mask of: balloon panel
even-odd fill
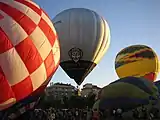
[[[151,48],[144,45],[132,45],[134,46],[130,46],[126,48],[125,48],[118,53],[116,57],[115,63],[115,67],[117,75],[121,78],[129,76],[142,77],[144,77],[152,81],[153,81],[157,78],[158,70],[158,58],[156,54]]]
[[[0,50],[0,111],[27,97],[40,87],[44,83],[50,80],[49,77],[53,75],[59,64],[60,54],[59,44],[56,33],[54,27],[52,23],[44,11],[37,5],[31,1],[19,1],[21,0],[15,1],[10,0],[8,1],[0,1],[0,33],[1,37]]]
[[[124,111],[128,111],[127,110],[135,108],[142,105],[145,105],[149,104],[149,100],[136,98],[120,97],[116,98],[108,98],[100,100],[99,106],[99,110],[100,109],[104,110],[108,108],[109,109],[115,109],[120,108],[124,110]]]
[[[89,74],[96,65],[95,63],[89,61],[85,61],[81,60],[80,61],[76,63],[72,61],[68,61],[62,62],[60,64],[63,69],[67,74],[70,78],[74,79],[77,84],[80,85],[88,74]]]
[[[148,93],[148,94],[152,94],[152,90],[154,85],[153,83],[143,78],[128,77],[126,77],[119,80],[114,81],[116,82],[109,83],[111,84],[115,84],[114,83],[118,84],[121,83],[119,84],[123,83],[121,84],[125,83],[135,86],[144,91]]]
[[[157,90],[155,85],[151,82],[147,80],[143,79],[145,78],[128,77],[124,77],[126,78],[122,78],[114,82],[113,82],[107,86],[103,88],[102,87],[102,91],[100,97],[101,98],[107,97],[110,98],[122,97],[135,98],[140,98],[144,99],[147,98],[147,100],[149,96],[153,96],[153,97],[157,98],[158,94],[158,90]]]
[[[136,86],[132,85],[133,84],[124,83],[120,82],[120,83],[108,85],[108,86],[104,88],[101,94],[101,98],[107,97],[110,98],[115,98],[119,97],[123,96],[121,97],[137,98],[146,98],[150,95],[149,94]]]

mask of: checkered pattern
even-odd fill
[[[0,37],[1,35],[0,44],[0,111],[20,100],[23,99],[35,91],[44,89],[50,80],[52,75],[56,70],[59,64],[60,56],[59,42],[58,41],[56,32],[52,23],[47,15],[40,7],[30,0],[0,0]]]

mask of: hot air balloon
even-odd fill
[[[147,105],[151,103],[149,102],[153,100],[157,101],[158,99],[158,95],[159,95],[158,91],[156,87],[152,82],[147,80],[143,78],[129,77],[124,77],[126,78],[122,78],[114,82],[113,82],[102,89],[101,96],[99,106],[100,109],[104,109],[108,108],[111,109],[115,109],[120,108],[126,110],[132,109],[139,106],[143,105]]]
[[[121,78],[129,76],[142,77],[143,77],[147,79],[152,81],[156,80],[157,77],[159,64],[157,55],[156,54],[150,47],[143,45],[133,45],[128,47],[127,47],[120,51],[117,55],[115,61],[115,66],[116,72],[120,79]]]
[[[14,104],[19,102],[19,101],[23,100],[34,93],[38,93],[39,90],[43,90],[51,79],[52,76],[55,72],[58,67],[60,60],[60,55],[59,42],[57,39],[57,35],[53,25],[46,13],[37,5],[33,2],[29,0],[0,0],[0,39],[1,37],[0,48],[0,111],[4,110],[10,107]]]
[[[63,11],[57,15],[55,17],[52,21],[56,29],[59,38],[61,51],[61,58],[60,65],[70,78],[74,79],[77,84],[80,85],[86,77],[98,63],[101,59],[102,57],[105,53],[109,46],[110,42],[110,32],[109,27],[105,19],[97,14],[97,13],[91,10],[83,8],[72,8]]]

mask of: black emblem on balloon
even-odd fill
[[[70,49],[68,53],[69,57],[75,62],[77,63],[82,57],[83,55],[83,53],[81,49],[75,47],[75,48]]]

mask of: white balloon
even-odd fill
[[[68,51],[72,48],[76,47],[81,49],[83,53],[81,60],[86,60],[91,61],[97,64],[108,48],[110,43],[110,32],[109,27],[106,21],[100,16],[95,12],[88,9],[80,8],[73,8],[64,11],[57,15],[52,21],[53,22],[59,37],[61,48],[61,62],[69,60],[71,60],[71,59],[68,54]]]
[[[71,78],[76,79],[80,79],[80,76],[84,79],[98,63],[101,59],[107,50],[109,46],[110,42],[110,30],[108,25],[104,18],[100,16],[95,12],[91,10],[83,8],[74,8],[66,10],[65,10],[58,14],[52,21],[54,25],[58,35],[60,43],[61,53],[61,58],[60,63],[61,61],[61,66],[64,70]],[[68,61],[73,62],[73,66],[71,64],[64,68],[63,62],[67,62]],[[83,72],[78,71],[72,75],[72,71],[76,71],[78,69],[83,69]],[[80,72],[79,77],[74,77],[79,74]],[[71,72],[68,74],[67,70]],[[77,67],[76,64],[80,64]],[[81,82],[84,80],[80,80]]]

